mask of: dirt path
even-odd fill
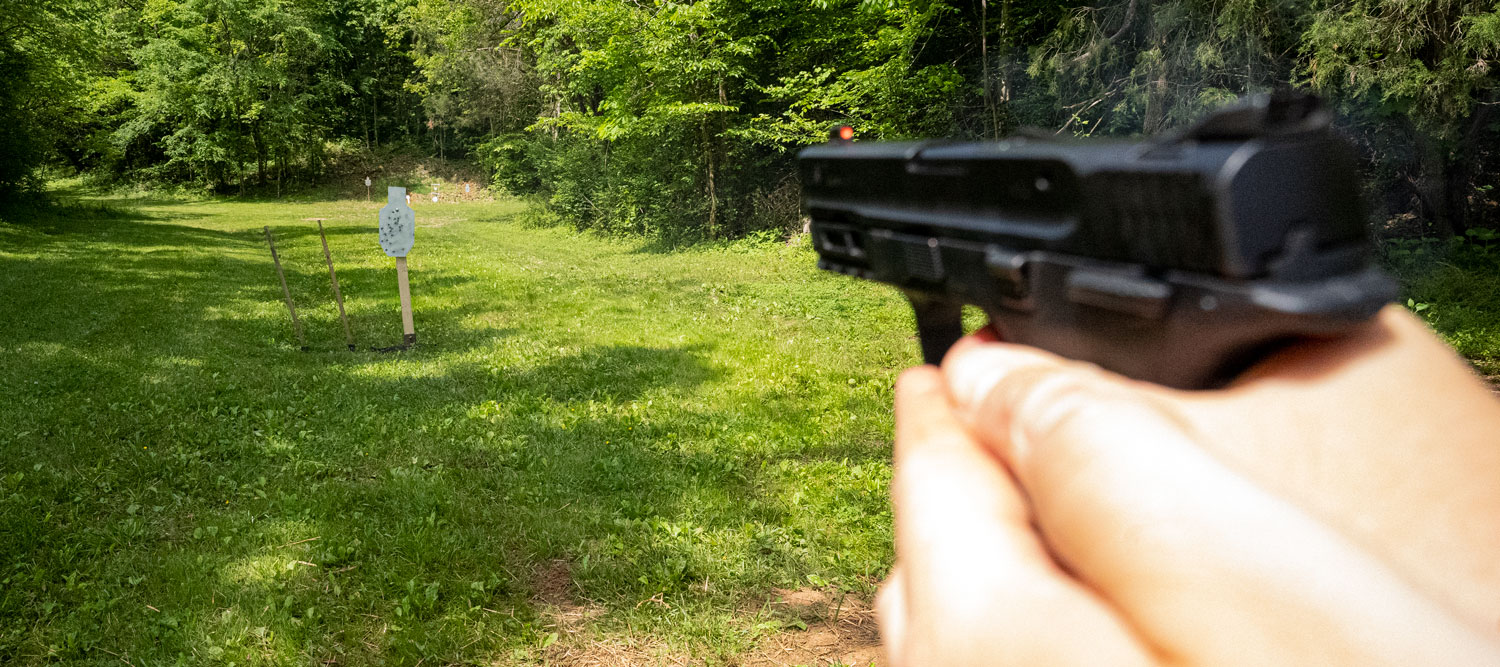
[[[747,607],[745,615],[778,621],[784,629],[761,640],[758,646],[730,664],[745,667],[801,666],[814,667],[878,667],[884,664],[873,610],[869,601],[862,596],[825,589],[804,588],[797,590],[776,589],[764,604]],[[663,643],[648,639],[596,638],[589,631],[590,621],[605,613],[601,607],[578,603],[573,597],[567,562],[555,561],[540,573],[537,597],[551,609],[552,624],[560,638],[546,651],[545,664],[558,667],[691,666],[702,662],[673,651]]]

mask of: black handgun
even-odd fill
[[[1030,133],[993,142],[849,142],[847,136],[802,150],[798,158],[804,205],[821,268],[894,285],[905,292],[913,305],[924,361],[935,364],[962,334],[962,307],[970,303],[984,309],[1001,339],[1035,346],[1140,379],[1180,388],[1221,386],[1273,348],[1295,338],[1335,336],[1368,319],[1396,295],[1396,283],[1377,267],[1366,227],[1353,149],[1331,129],[1332,114],[1312,95],[1280,93],[1247,98],[1179,131],[1143,141],[1057,140]]]

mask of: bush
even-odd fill
[[[1469,231],[1465,238],[1402,240],[1387,241],[1384,246],[1385,262],[1402,280],[1407,306],[1421,316],[1464,356],[1477,360],[1500,360],[1500,235],[1490,230],[1477,229]]]
[[[537,137],[522,133],[509,133],[495,136],[480,144],[476,152],[479,161],[491,175],[493,186],[513,195],[528,195],[538,193],[542,186],[539,159],[541,148]]]

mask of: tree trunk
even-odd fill
[[[1413,183],[1422,209],[1422,216],[1429,223],[1436,234],[1446,239],[1461,231],[1454,228],[1450,214],[1449,199],[1450,186],[1448,177],[1447,158],[1438,148],[1432,138],[1420,129],[1412,128],[1411,134],[1417,153],[1419,172]]]
[[[994,127],[994,119],[993,102],[991,94],[991,78],[987,39],[988,32],[987,9],[987,0],[980,0],[981,14],[980,27],[982,70],[982,91],[985,121],[988,126],[982,134],[983,137],[998,136],[998,128]]]
[[[700,126],[707,155],[707,191],[709,207],[709,213],[707,227],[708,236],[711,240],[717,237],[717,196],[715,178],[716,165],[715,160],[715,151],[708,135],[706,120]]]
[[[1011,93],[1009,84],[1008,69],[1005,65],[1009,62],[1010,54],[1014,44],[1010,34],[1011,22],[1011,0],[1001,0],[1001,38],[1000,45],[1005,54],[999,73],[999,90],[996,108],[996,122],[998,126],[997,135],[1005,133],[1008,129],[1005,121],[1009,119],[1008,106]]]
[[[1142,132],[1149,135],[1157,133],[1166,123],[1166,112],[1168,89],[1165,63],[1159,63],[1155,80],[1148,84],[1147,99],[1147,106],[1143,122]]]
[[[261,129],[261,121],[257,118],[253,126],[253,131],[252,136],[257,157],[257,177],[258,185],[263,187],[267,184],[266,169],[266,152]]]
[[[1466,161],[1460,160],[1451,165],[1446,171],[1444,186],[1444,207],[1447,219],[1446,227],[1455,235],[1462,235],[1469,228],[1468,213],[1470,202],[1469,192],[1472,188],[1469,171]]]
[[[1446,204],[1449,220],[1449,226],[1455,234],[1461,234],[1481,223],[1479,216],[1475,215],[1474,179],[1478,160],[1479,147],[1494,108],[1492,104],[1479,104],[1472,115],[1468,127],[1452,152],[1446,179]]]

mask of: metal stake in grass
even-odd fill
[[[338,309],[346,336],[346,343],[349,351],[355,351],[355,345],[351,330],[342,299],[339,285],[326,238],[322,222],[325,218],[311,218],[307,220],[317,221],[326,261],[329,269],[332,287]]]
[[[300,349],[304,351],[308,350],[300,323],[295,310],[274,243],[273,237],[267,225],[264,230],[273,260],[283,291],[286,303],[296,334]]]

